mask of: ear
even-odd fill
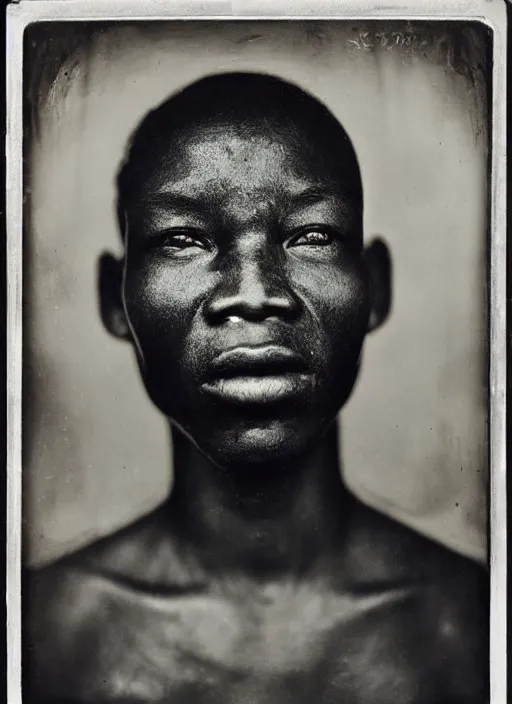
[[[368,332],[372,332],[382,325],[388,317],[391,309],[392,301],[392,264],[389,250],[385,242],[379,238],[375,238],[366,248],[364,252],[364,257],[367,269],[370,291],[371,308],[368,325]]]
[[[103,323],[108,332],[118,339],[130,339],[130,331],[123,306],[122,297],[123,260],[115,258],[112,254],[106,253],[101,255],[98,264],[98,281],[100,312]]]

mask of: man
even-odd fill
[[[104,254],[100,267],[101,309],[105,325],[116,336],[132,343],[149,397],[171,422],[175,475],[172,495],[164,505],[135,524],[30,577],[26,594],[26,692],[33,701],[273,704],[292,703],[464,704],[487,701],[487,579],[477,566],[362,505],[341,485],[335,421],[356,380],[365,334],[382,324],[390,308],[390,263],[385,245],[379,240],[363,248],[363,195],[358,163],[349,138],[328,110],[311,96],[277,78],[253,74],[228,74],[205,78],[182,91],[147,116],[135,134],[118,178],[118,211],[125,252],[121,261]]]

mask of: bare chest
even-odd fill
[[[307,590],[303,593],[264,593],[250,604],[209,594],[167,598],[152,597],[142,600],[133,596],[114,594],[103,599],[101,609],[78,628],[63,654],[64,662],[55,699],[96,704],[168,703],[221,704],[282,704],[286,702],[302,703],[385,704],[440,704],[440,690],[443,686],[441,643],[435,643],[429,626],[421,619],[418,601],[414,595],[401,590],[358,597],[320,594]],[[439,659],[431,657],[437,648]]]

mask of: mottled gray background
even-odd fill
[[[26,32],[26,143],[24,425],[25,560],[34,564],[48,561],[138,517],[162,501],[171,486],[168,439],[164,423],[146,398],[129,347],[108,337],[100,324],[96,293],[96,259],[102,249],[121,250],[116,231],[114,176],[129,134],[146,111],[180,87],[207,73],[234,70],[261,70],[292,80],[323,100],[341,120],[354,141],[364,175],[366,236],[381,235],[390,243],[394,261],[394,305],[389,323],[368,339],[361,379],[341,419],[346,481],[358,497],[420,531],[475,559],[486,559],[487,393],[486,253],[488,230],[487,60],[484,28],[440,23],[200,22],[97,24],[72,23],[32,26]]]

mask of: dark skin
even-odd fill
[[[299,144],[282,125],[209,123],[172,137],[167,152],[157,154],[122,218],[126,247],[124,260],[103,257],[103,315],[110,332],[133,343],[148,394],[172,424],[175,480],[172,496],[162,507],[137,523],[30,577],[25,618],[27,691],[34,701],[272,704],[284,703],[405,704],[482,703],[487,700],[487,577],[479,567],[361,504],[345,490],[340,478],[335,419],[355,383],[365,334],[384,322],[387,275],[378,247],[363,248],[361,223],[350,200],[336,184],[339,165],[323,154],[315,160],[312,134]],[[251,353],[271,346],[292,351],[289,360],[266,352],[255,362]],[[221,354],[240,347],[250,353],[225,365]]]

